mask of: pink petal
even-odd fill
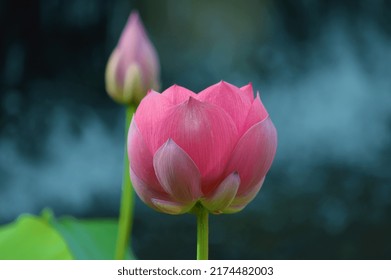
[[[172,104],[176,105],[183,102],[187,101],[190,97],[197,98],[197,95],[193,92],[183,87],[177,85],[173,85],[162,93]]]
[[[143,137],[140,132],[137,125],[135,120],[133,116],[129,130],[128,135],[128,155],[130,166],[134,173],[137,177],[148,185],[148,187],[158,192],[164,192],[161,186],[156,177],[155,172],[153,165],[153,156],[145,142]]]
[[[120,57],[117,69],[116,75],[119,82],[122,86],[124,84],[125,76],[128,65],[137,61],[137,54],[140,48],[141,42],[140,38],[143,36],[140,27],[143,28],[140,22],[138,14],[139,13],[133,12],[129,17],[126,25],[121,34],[121,36],[117,46],[120,54]]]
[[[154,209],[160,211],[160,209],[156,207],[152,200],[155,199],[164,200],[168,200],[170,199],[168,194],[163,191],[161,192],[155,191],[153,187],[145,182],[135,174],[134,170],[130,167],[130,176],[133,188],[142,201],[149,206]]]
[[[236,197],[235,198],[228,207],[221,212],[226,213],[235,213],[241,211],[246,206],[255,198],[262,186],[265,179],[265,177],[263,177],[260,182],[255,183],[254,185],[249,188],[249,192],[246,193]]]
[[[191,97],[190,96],[189,100],[170,109],[162,121],[163,125],[158,128],[157,135],[165,141],[170,138],[174,140],[191,158],[195,163],[201,173],[202,179],[203,191],[208,194],[208,189],[222,179],[221,177],[230,155],[237,140],[237,131],[235,125],[232,120],[224,110],[212,104],[201,102]],[[158,148],[161,144],[158,142],[154,144],[153,150]]]
[[[269,116],[260,98],[259,94],[258,92],[256,97],[253,101],[250,109],[247,116],[245,123],[243,127],[243,131],[246,131],[255,124],[262,121],[268,117]]]
[[[202,200],[202,205],[210,211],[216,214],[220,213],[231,204],[236,194],[240,184],[240,179],[238,173],[234,172],[225,178],[221,184],[217,187],[213,193],[206,198]]]
[[[195,204],[191,204],[187,205],[175,202],[165,200],[153,199],[152,198],[152,202],[155,207],[160,211],[164,213],[175,215],[184,213],[189,212],[194,205]]]
[[[228,83],[222,81],[212,86],[211,86],[199,93],[199,100],[208,102],[220,107],[226,111],[230,115],[236,126],[238,131],[241,131],[243,125],[245,121],[246,117],[251,105],[247,97],[243,95],[240,89]]]
[[[277,134],[275,128],[269,117],[263,121],[256,124],[249,129],[242,137],[239,141],[234,150],[227,169],[227,174],[237,170],[241,179],[241,183],[238,192],[239,196],[250,191],[251,187],[258,182],[265,176],[271,165],[276,152],[277,142]]]
[[[246,97],[250,103],[252,103],[254,99],[254,95],[253,90],[252,83],[248,83],[250,84],[244,86],[240,88],[240,90]]]
[[[134,117],[141,134],[143,137],[152,154],[154,154],[159,147],[165,142],[166,142],[168,138],[162,139],[159,136],[158,129],[164,129],[164,125],[162,121],[166,114],[168,109],[169,109],[173,106],[167,98],[158,93],[150,90],[146,97],[143,99],[138,107]]]
[[[199,170],[191,158],[173,141],[170,138],[156,153],[154,156],[153,161],[155,172],[161,185],[166,192],[171,195],[175,202],[188,204],[197,200],[202,195],[201,190],[201,180]]]
[[[149,85],[150,87],[155,86],[155,88],[158,88],[159,84],[160,70],[160,66],[158,56],[156,51],[149,39],[145,34],[145,40],[143,40],[140,46],[137,50],[136,59],[139,63],[142,70],[142,78],[145,85]]]
[[[137,11],[133,11],[129,16],[126,24],[121,34],[120,39],[117,45],[121,48],[126,49],[130,47],[130,45],[134,46],[135,44],[136,43],[140,43],[134,41],[135,39],[146,36],[145,32],[144,27],[140,19],[140,17]]]
[[[157,54],[155,49],[149,39],[142,22],[137,12],[132,12],[128,19],[127,23],[121,35],[117,48],[120,49],[121,57],[117,70],[117,75],[121,84],[123,84],[127,68],[130,63],[138,63],[142,73],[141,77],[144,85],[152,85],[156,83],[159,76],[160,68]]]

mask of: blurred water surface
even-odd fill
[[[37,213],[48,205],[58,215],[70,214],[79,217],[116,217],[118,213],[122,167],[124,110],[109,99],[104,90],[104,73],[106,61],[117,40],[131,9],[138,9],[161,59],[163,89],[175,83],[197,92],[221,79],[240,86],[251,82],[258,91],[277,128],[279,137],[277,156],[260,194],[244,211],[235,215],[211,216],[210,258],[222,259],[391,259],[391,172],[391,78],[391,22],[389,1],[308,1],[304,0],[264,1],[156,1],[8,0],[0,3],[0,183],[0,223],[10,222],[23,212]],[[195,218],[190,215],[170,216],[154,212],[137,200],[133,245],[137,256],[142,259],[193,259],[195,252]]]

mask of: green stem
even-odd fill
[[[134,192],[131,183],[129,173],[129,164],[127,152],[127,137],[128,131],[133,114],[135,112],[135,108],[133,105],[129,105],[126,109],[125,136],[124,163],[121,200],[120,210],[119,217],[119,224],[117,240],[115,256],[115,259],[120,260],[125,259],[126,250],[127,250],[131,232],[132,226],[133,217],[134,201]]]
[[[195,211],[197,218],[197,260],[208,260],[208,211],[201,205],[197,205],[195,209]]]

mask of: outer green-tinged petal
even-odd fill
[[[224,209],[223,212],[229,214],[238,212],[242,210],[253,200],[261,188],[265,179],[265,177],[258,182],[249,188],[248,192],[237,196],[235,198],[231,203],[230,206]]]
[[[116,78],[116,68],[118,64],[120,56],[120,54],[118,50],[114,50],[112,54],[110,56],[106,67],[105,76],[105,80],[106,90],[107,92],[110,96],[112,98],[117,102],[121,103],[125,102],[122,96],[122,91],[121,87],[118,85]]]
[[[131,63],[133,64],[130,64],[126,72],[126,73],[123,90],[123,98],[126,103],[128,103],[132,101],[132,100],[136,102],[138,104],[146,94],[146,90],[144,88],[142,84],[140,67],[135,63]]]
[[[194,205],[194,203],[190,204],[183,204],[171,201],[166,200],[152,199],[152,202],[156,208],[160,211],[165,213],[174,215],[181,214],[188,212]]]
[[[156,174],[159,181],[164,190],[176,201],[186,204],[189,204],[194,202],[201,197],[201,180],[199,170],[191,158],[173,141],[170,138],[156,153],[153,159],[153,163]]]
[[[240,179],[238,173],[234,172],[225,178],[215,190],[214,192],[204,199],[202,201],[202,205],[211,212],[216,214],[221,213],[231,204],[235,197],[240,184]]]

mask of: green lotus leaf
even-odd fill
[[[27,214],[23,214],[15,221],[9,224],[0,227],[0,259],[19,260],[65,260],[74,259],[64,239],[57,230],[52,227],[45,219]]]

